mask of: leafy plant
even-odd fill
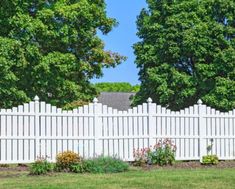
[[[136,166],[140,166],[148,162],[148,155],[151,150],[150,148],[145,148],[141,149],[134,149],[133,153],[134,159],[135,157],[134,165]]]
[[[111,157],[106,157],[100,156],[102,157],[93,158],[95,159],[84,160],[80,163],[72,165],[71,171],[78,173],[82,173],[86,172],[91,173],[114,173],[127,171],[129,167],[129,164],[119,159]]]
[[[161,166],[170,164],[171,166],[175,161],[175,155],[176,147],[171,140],[167,139],[162,140],[164,141],[160,140],[154,147],[153,150],[148,153],[148,157],[151,163],[155,164],[159,164]]]
[[[72,164],[70,170],[70,171],[76,173],[85,173],[87,171],[86,164],[85,162],[87,161],[81,161],[83,162]]]
[[[203,156],[202,163],[202,164],[209,165],[217,165],[219,162],[218,156],[216,155],[205,155],[207,156]]]
[[[79,107],[79,106],[83,106],[88,104],[88,102],[82,101],[74,101],[70,103],[69,103],[64,106],[63,107],[64,110],[69,110]]]
[[[72,165],[77,164],[81,162],[81,158],[80,155],[74,152],[70,151],[67,151],[57,154],[56,159],[56,170],[59,171],[63,170],[66,171],[70,171],[72,167]]]
[[[45,174],[51,171],[52,171],[53,167],[51,163],[48,162],[46,158],[42,157],[39,157],[32,165],[30,169],[30,174],[37,175]]]
[[[157,164],[161,166],[166,165],[172,165],[175,161],[175,155],[176,147],[170,139],[164,139],[163,141],[161,140],[156,144],[155,144],[153,148],[145,148],[140,150],[134,151],[135,164],[138,165],[140,165],[144,163],[144,162],[150,164]]]

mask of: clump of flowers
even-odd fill
[[[135,157],[134,165],[139,166],[140,166],[148,162],[148,158],[150,151],[151,153],[151,148],[145,148],[141,149],[137,148],[139,149],[134,149],[133,153],[134,159]]]
[[[79,154],[76,153],[71,151],[64,151],[66,152],[62,152],[58,154],[57,153],[56,160],[56,169],[59,171],[63,170],[66,171],[70,171],[70,170],[72,166],[73,165],[81,162],[82,159]]]
[[[145,164],[143,163],[153,164],[157,164],[161,166],[166,165],[172,165],[175,161],[176,144],[175,146],[173,142],[173,141],[169,139],[165,139],[163,140],[159,140],[153,147],[141,149],[134,150],[135,165],[139,165],[138,166]]]

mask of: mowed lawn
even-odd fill
[[[77,189],[81,188],[88,189],[94,188],[107,189],[112,189],[129,188],[133,189],[142,188],[149,188],[150,189],[157,188],[188,189],[195,189],[193,188],[202,189],[235,189],[235,169],[232,168],[228,169],[216,169],[212,168],[206,169],[167,169],[158,169],[147,171],[132,168],[130,171],[124,173],[112,174],[82,174],[60,173],[44,176],[29,176],[27,172],[12,172],[10,171],[0,172],[0,188],[3,189],[31,189],[29,188],[36,189]]]

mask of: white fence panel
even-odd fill
[[[153,147],[159,140],[170,139],[174,142],[177,148],[176,155],[176,160],[201,160],[203,155],[210,154],[217,154],[220,159],[235,159],[235,110],[223,113],[205,105],[199,100],[197,104],[176,112],[157,105],[149,98],[146,103],[125,111],[119,111],[101,104],[95,98],[93,103],[78,108],[71,111],[64,111],[60,108],[39,101],[37,96],[34,101],[11,109],[0,109],[0,163],[27,163],[32,162],[39,157],[48,157],[50,161],[55,161],[56,155],[60,152],[70,150],[78,153],[85,158],[91,158],[99,155],[112,156],[118,157],[126,161],[134,161],[133,153],[134,149],[139,149],[149,147]]]

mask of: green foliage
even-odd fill
[[[206,155],[208,156],[203,156],[202,163],[202,164],[209,165],[217,165],[219,162],[218,156],[216,155]]]
[[[114,173],[127,171],[129,167],[128,163],[124,162],[123,161],[116,158],[110,157],[98,157],[96,158],[87,160],[83,160],[81,163],[75,164],[72,167],[72,172],[78,173],[82,173],[86,172],[91,173]]]
[[[99,92],[138,92],[139,88],[139,85],[134,85],[133,87],[130,83],[124,82],[113,82],[115,83],[109,82],[104,82],[100,83],[97,83],[94,85],[95,87],[98,91]]]
[[[4,38],[0,36],[0,107],[11,107],[16,105],[19,103],[21,103],[29,101],[29,99],[21,86],[18,85],[19,81],[22,76],[22,72],[26,65],[27,64],[24,57],[24,53],[22,49],[21,48],[21,43],[17,41],[12,39]]]
[[[77,164],[81,162],[81,158],[80,155],[74,152],[70,151],[67,151],[57,154],[56,159],[56,165],[55,169],[58,171],[71,171],[72,165]]]
[[[88,102],[82,101],[74,101],[72,102],[67,104],[62,108],[65,110],[70,110],[76,108],[80,106],[83,106],[88,104]]]
[[[87,168],[86,161],[84,160],[82,161],[79,163],[78,163],[71,165],[71,167],[70,171],[76,173],[83,173],[87,172]]]
[[[1,0],[0,13],[0,100],[0,106],[6,108],[27,102],[37,94],[41,100],[45,101],[54,105],[63,106],[74,101],[87,101],[92,100],[97,93],[95,88],[90,83],[90,79],[94,77],[98,77],[102,76],[102,68],[114,67],[126,58],[116,53],[104,50],[104,44],[97,34],[99,31],[104,35],[108,34],[117,23],[115,19],[107,17],[106,12],[105,0],[68,0],[64,1],[44,0],[40,0],[36,1],[32,0]]]
[[[32,165],[30,169],[30,174],[35,175],[40,175],[45,174],[51,171],[52,171],[53,167],[51,163],[50,163],[44,158],[40,158],[36,160]]]
[[[168,144],[165,145],[157,147],[155,147],[154,151],[151,151],[148,155],[148,157],[151,163],[161,165],[159,166],[168,165],[173,165],[175,161],[175,151],[174,147],[173,147]]]
[[[168,107],[175,111],[193,104],[200,98],[205,103],[215,108],[225,111],[235,108],[235,31],[235,0],[204,0],[202,1],[188,0],[175,1],[171,0],[147,0],[148,8],[143,9],[140,14],[137,21],[138,35],[141,41],[135,44],[134,48],[136,56],[136,64],[140,70],[139,74],[141,82],[140,90],[135,98],[135,104],[145,102],[148,97],[152,98],[154,102]]]
[[[153,148],[147,148],[134,150],[134,155],[133,153],[135,160],[134,165],[139,166],[143,165],[144,163],[151,164],[157,164],[161,166],[166,165],[173,165],[175,161],[175,155],[176,147],[171,140],[167,139],[162,140],[159,140],[159,142],[155,144]]]

